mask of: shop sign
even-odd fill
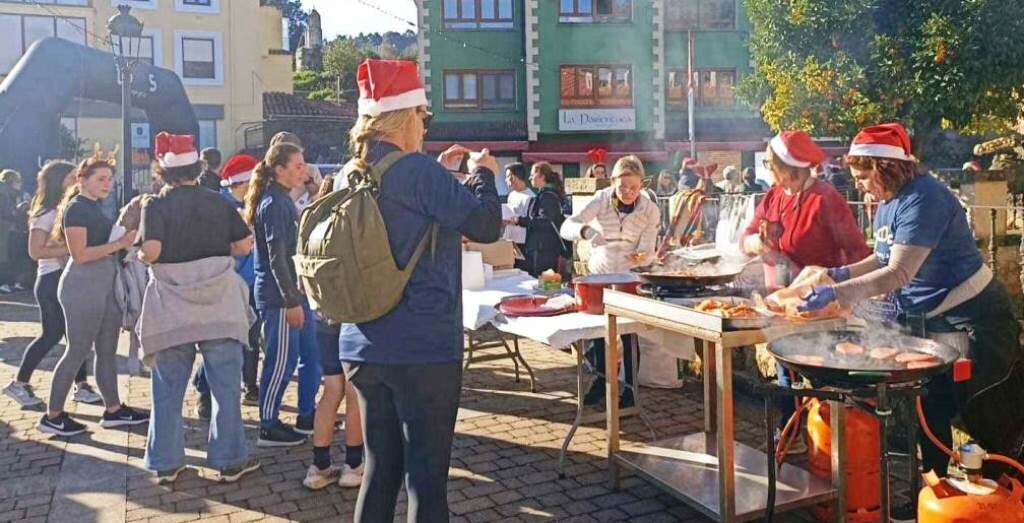
[[[636,129],[636,112],[634,108],[620,108],[618,109],[563,109],[559,111],[559,131],[632,131]]]

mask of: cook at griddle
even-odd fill
[[[1018,340],[1019,328],[1008,292],[983,262],[960,202],[941,181],[918,170],[907,132],[898,122],[865,128],[853,140],[847,159],[859,189],[881,201],[874,220],[874,253],[860,262],[828,271],[836,285],[815,287],[799,309],[806,311],[818,310],[837,300],[847,308],[874,296],[889,296],[894,319],[918,336],[927,336],[962,348],[973,363],[973,378],[955,386],[948,372],[932,378],[922,402],[927,423],[945,445],[952,447],[951,419],[959,412],[970,435],[989,451],[1020,457],[1024,436],[1024,372]],[[944,476],[949,458],[927,441],[922,446],[923,466]]]
[[[801,131],[784,131],[772,139],[766,151],[765,167],[772,172],[775,184],[758,205],[753,219],[746,229],[742,247],[748,255],[761,255],[765,266],[766,287],[771,290],[787,286],[805,266],[836,267],[866,257],[870,251],[846,201],[832,186],[813,177],[811,171],[826,159],[826,155],[807,134]]]

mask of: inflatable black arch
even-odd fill
[[[35,42],[0,85],[0,168],[12,168],[22,173],[27,186],[34,186],[35,174],[42,163],[61,155],[60,124],[61,115],[74,98],[105,101],[121,105],[121,89],[115,56],[110,53],[52,37]],[[198,135],[198,124],[194,111],[179,77],[174,71],[141,63],[135,68],[132,86],[132,104],[146,113],[150,126],[151,137],[162,131],[183,134]]]

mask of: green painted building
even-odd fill
[[[607,149],[611,161],[624,154],[637,154],[653,168],[677,164],[680,157],[689,155],[687,100],[689,38],[692,33],[696,147],[699,159],[724,165],[753,165],[753,152],[763,150],[770,133],[754,109],[737,101],[733,86],[751,70],[751,59],[746,44],[749,28],[740,0],[420,0],[419,17],[421,62],[435,116],[426,147],[439,151],[455,141],[489,147],[504,161],[551,161],[567,176],[578,176],[590,163],[585,151],[595,148]]]

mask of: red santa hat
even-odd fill
[[[155,139],[155,152],[159,165],[164,168],[171,168],[188,166],[197,163],[200,159],[199,154],[194,144],[194,137],[190,135],[175,135],[165,132],[160,132]]]
[[[360,95],[358,102],[358,115],[378,116],[382,113],[428,105],[423,82],[419,75],[417,64],[411,61],[391,60],[374,60],[368,59],[358,66],[357,79]]]
[[[807,133],[800,131],[782,131],[768,143],[777,158],[787,165],[799,168],[809,168],[820,164],[825,161],[826,155]]]
[[[912,154],[911,141],[904,127],[898,123],[889,123],[866,128],[858,133],[852,143],[848,155],[892,159],[908,161],[916,161]]]
[[[238,154],[229,159],[220,170],[221,186],[228,187],[235,184],[249,181],[252,178],[254,170],[259,161],[258,159],[252,156],[244,154]]]

